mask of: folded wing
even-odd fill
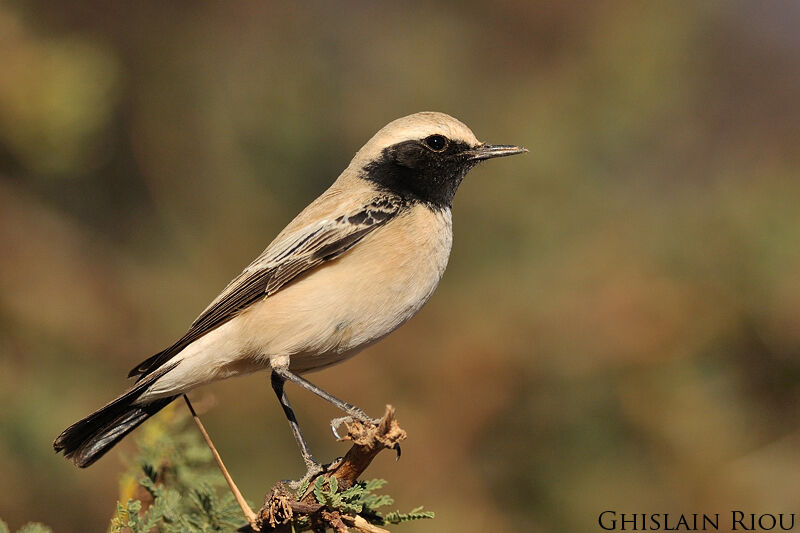
[[[401,213],[406,206],[405,202],[399,198],[387,196],[379,198],[365,205],[334,218],[330,217],[305,226],[287,234],[283,234],[274,242],[223,290],[221,294],[203,311],[183,337],[167,349],[149,358],[130,371],[129,377],[138,375],[140,380],[161,366],[194,341],[238,315],[254,303],[277,292],[298,277],[345,253],[360,242],[364,237],[387,223]]]

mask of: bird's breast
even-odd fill
[[[290,355],[292,369],[300,372],[330,365],[387,335],[416,314],[432,295],[446,268],[452,244],[451,214],[449,209],[432,209],[422,204],[415,204],[383,227],[371,233],[344,255],[310,272],[256,306],[247,315],[248,336],[253,339],[254,349],[269,357]]]

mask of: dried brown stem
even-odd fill
[[[183,395],[185,401],[193,419],[210,450],[231,491],[252,529],[256,532],[260,530],[256,515],[249,506],[235,483],[230,475],[204,426],[195,411],[187,396]]]

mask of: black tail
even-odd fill
[[[102,456],[124,437],[146,420],[174,400],[177,396],[161,398],[144,405],[133,404],[151,384],[177,365],[173,364],[152,374],[124,394],[90,415],[67,428],[55,439],[53,445],[56,452],[63,452],[65,457],[81,468],[89,466]]]

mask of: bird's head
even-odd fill
[[[421,112],[397,119],[379,130],[354,157],[351,167],[360,177],[374,183],[379,187],[408,198],[425,202],[435,207],[450,207],[455,193],[466,173],[482,160],[528,152],[524,148],[508,145],[491,145],[480,142],[468,127],[453,117],[440,112]]]

